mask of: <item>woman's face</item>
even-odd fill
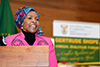
[[[26,16],[24,20],[23,21],[22,26],[24,31],[26,32],[35,33],[37,30],[39,26],[39,20],[40,20],[36,12],[32,11],[30,11]]]

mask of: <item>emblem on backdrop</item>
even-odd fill
[[[63,29],[62,32],[64,34],[68,33],[67,32],[68,25],[62,24],[61,27]]]

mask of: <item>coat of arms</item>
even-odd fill
[[[61,25],[62,29],[63,29],[62,32],[64,34],[68,33],[67,32],[66,27],[67,29],[68,25],[63,24],[65,25]]]

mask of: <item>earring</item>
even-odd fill
[[[23,27],[20,28],[23,29]]]

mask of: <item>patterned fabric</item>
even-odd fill
[[[20,8],[16,11],[14,19],[15,19],[15,22],[18,28],[21,29],[22,25],[21,25],[24,19],[30,10],[31,10],[35,11],[38,15],[39,19],[40,17],[40,16],[38,12],[33,8],[28,6],[24,6],[26,7],[22,7]],[[37,35],[43,35],[43,31],[42,33],[41,28],[40,28],[36,31],[38,32]]]
[[[39,28],[37,31],[37,35],[44,35],[44,32],[40,30],[43,28]]]
[[[15,18],[14,16],[15,20],[15,22],[18,28],[21,29],[22,26],[21,25],[24,19],[30,10],[31,10],[35,11],[38,15],[39,19],[40,17],[40,16],[38,12],[33,8],[28,6],[24,7],[22,7],[17,10],[15,14]]]

